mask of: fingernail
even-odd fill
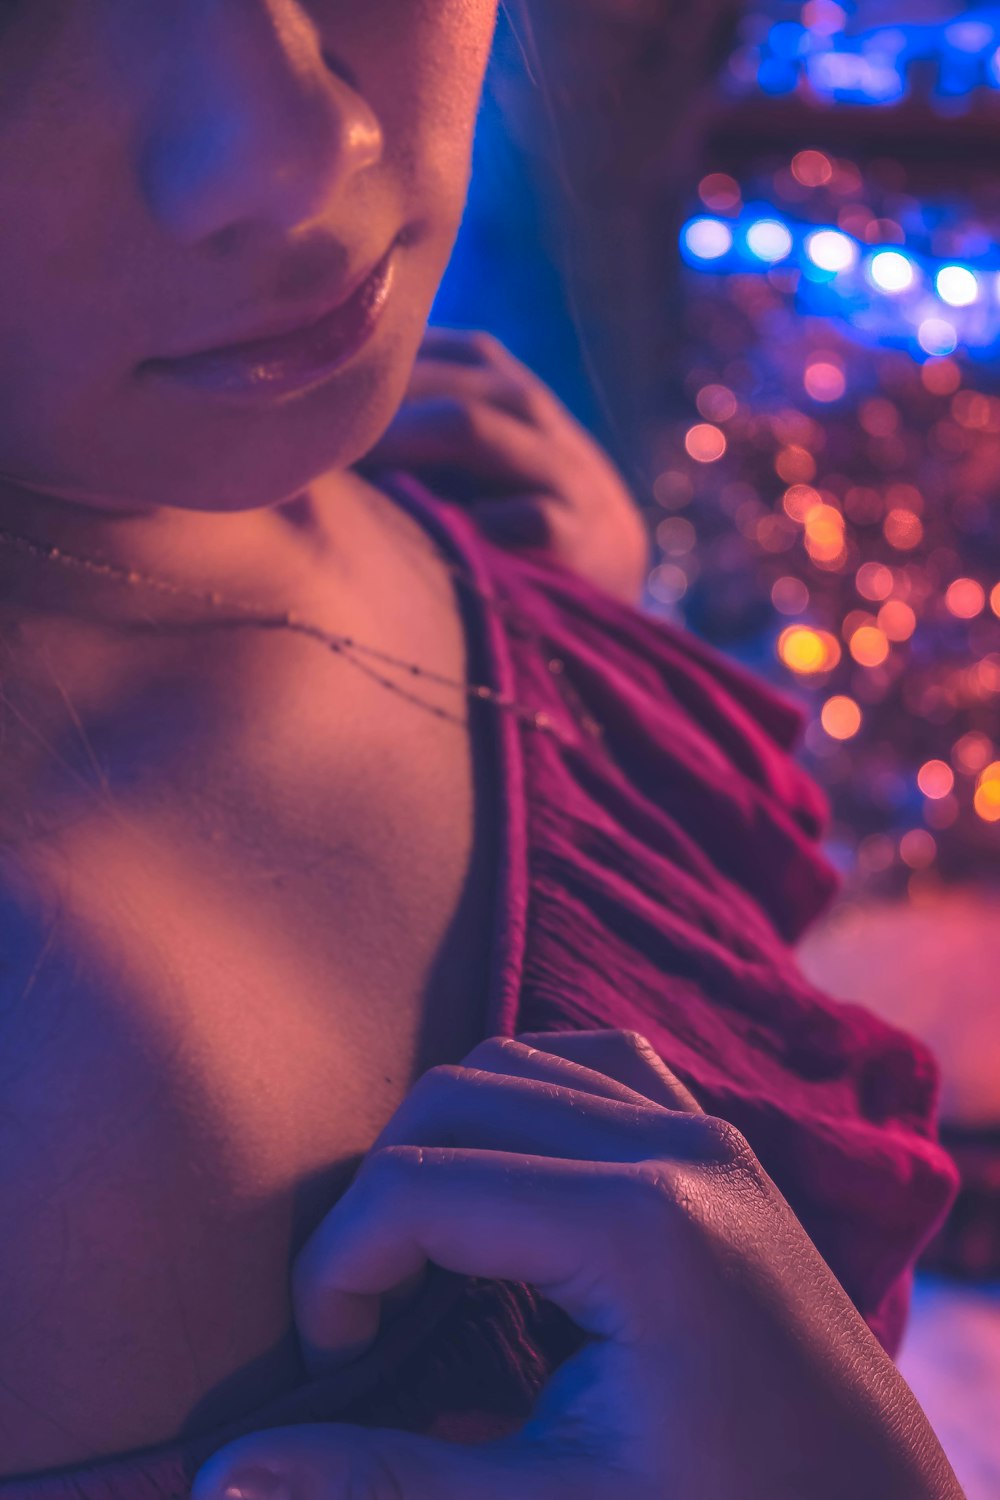
[[[237,1469],[230,1477],[218,1500],[292,1500],[291,1487],[285,1477],[270,1470],[255,1466]]]

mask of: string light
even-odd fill
[[[787,258],[791,253],[793,246],[792,236],[786,224],[780,218],[763,218],[750,224],[745,235],[747,247],[756,258],[768,264],[775,264]]]
[[[957,308],[969,306],[976,301],[980,290],[978,278],[969,268],[959,265],[948,265],[941,268],[936,275],[935,284],[939,297],[949,305]]]
[[[802,750],[834,802],[838,843],[858,882],[912,895],[933,879],[971,878],[1000,864],[1000,728],[1000,615],[1000,575],[974,575],[995,560],[1000,518],[987,497],[1000,443],[1000,399],[978,381],[975,358],[1000,355],[1000,224],[967,222],[948,206],[927,214],[886,174],[885,187],[824,151],[801,151],[781,166],[762,161],[757,177],[720,183],[729,205],[715,210],[733,235],[728,253],[710,264],[690,256],[686,315],[695,347],[690,395],[703,424],[723,434],[726,449],[708,463],[686,451],[691,422],[680,424],[671,474],[688,473],[694,491],[659,475],[653,492],[667,511],[691,502],[698,532],[659,523],[663,567],[683,565],[681,578],[659,577],[660,594],[682,597],[682,615],[697,631],[759,666],[765,643],[776,682],[790,678],[812,709]],[[762,249],[789,253],[776,263],[755,254],[746,234],[755,224],[781,220],[790,238]]]

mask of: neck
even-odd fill
[[[207,512],[168,507],[147,510],[113,511],[20,489],[0,487],[0,528],[42,546],[121,569],[158,577],[199,594],[215,590],[259,605],[262,610],[282,607],[301,581],[321,563],[331,588],[348,591],[359,574],[361,556],[372,545],[373,499],[382,495],[351,471],[333,471],[287,502],[244,512]],[[71,608],[98,596],[109,607],[134,608],[134,592],[123,583],[25,553],[0,541],[0,598],[38,610]],[[171,602],[145,589],[142,604],[158,608]]]

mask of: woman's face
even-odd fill
[[[163,506],[206,511],[245,510],[288,500],[321,474],[351,466],[376,442],[402,401],[429,311],[457,235],[467,189],[475,118],[496,17],[496,0],[0,0],[0,491],[39,492],[129,512]],[[145,362],[238,342],[270,318],[287,319],[368,271],[399,235],[394,289],[372,340],[325,384],[290,398],[236,405],[147,372]]]

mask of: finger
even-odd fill
[[[635,1276],[636,1267],[655,1242],[667,1256],[667,1191],[662,1164],[569,1160],[503,1150],[390,1146],[371,1154],[343,1197],[334,1205],[292,1264],[291,1287],[297,1329],[309,1364],[318,1372],[359,1358],[378,1335],[381,1297],[430,1263],[462,1275],[530,1283],[565,1310],[578,1326],[600,1338],[614,1337],[629,1329],[637,1337],[650,1328],[649,1277]]]
[[[539,426],[549,417],[543,398],[544,389],[490,367],[456,365],[446,360],[420,356],[413,369],[407,391],[407,401],[420,401],[451,397],[471,403],[486,402],[532,425]]]
[[[455,466],[484,479],[516,484],[519,489],[543,491],[556,488],[551,442],[547,438],[520,419],[485,402],[466,403],[449,395],[405,404],[377,444],[364,457],[365,466],[406,467]]]
[[[487,366],[528,377],[541,383],[540,378],[525,364],[496,336],[482,329],[458,329],[438,325],[426,327],[421,346],[421,355],[463,364]]]
[[[523,1500],[555,1500],[549,1473],[535,1454],[524,1454],[514,1438],[506,1437],[464,1446],[394,1429],[373,1429],[346,1422],[267,1429],[230,1442],[212,1456],[195,1475],[190,1500],[473,1500],[510,1500],[515,1493]],[[584,1488],[587,1479],[580,1461],[566,1460],[562,1472],[576,1486],[565,1493],[597,1495],[597,1490]]]
[[[517,1041],[558,1056],[588,1070],[593,1069],[602,1075],[608,1075],[635,1093],[669,1109],[704,1115],[705,1111],[690,1090],[667,1065],[644,1036],[633,1030],[606,1030],[518,1033]],[[465,1066],[484,1066],[471,1060],[494,1039],[488,1039],[462,1060]],[[576,1082],[573,1086],[581,1089],[582,1083]]]

